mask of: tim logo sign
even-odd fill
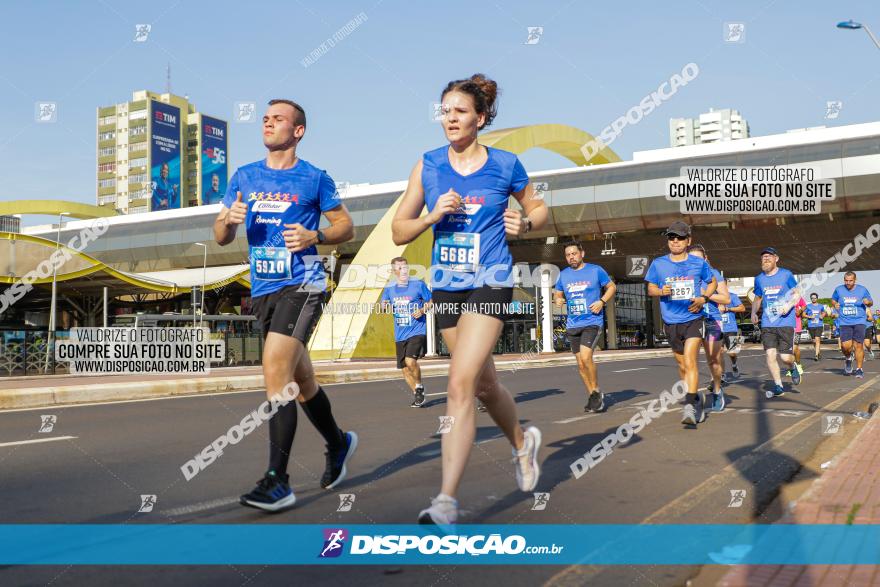
[[[348,538],[348,533],[345,529],[332,528],[323,530],[324,538],[323,547],[318,558],[331,558],[338,557],[343,553],[345,540]]]

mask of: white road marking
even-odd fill
[[[618,373],[634,371],[650,369],[647,367],[643,367],[641,368],[637,368],[620,370],[612,371],[614,373]]]
[[[583,420],[596,416],[596,414],[587,414],[589,415],[580,416],[553,422],[555,424],[565,424]]]
[[[0,443],[0,447],[15,446],[48,442],[66,440],[74,439],[79,438],[76,436],[62,436],[58,437],[54,437],[19,441]]]
[[[229,497],[227,498],[222,498],[181,507],[168,510],[163,510],[163,513],[172,517],[190,514],[239,503],[239,497]]]

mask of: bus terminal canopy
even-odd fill
[[[194,286],[200,286],[204,283],[207,290],[224,288],[234,283],[250,288],[249,266],[245,264],[198,268],[136,273],[118,270],[86,254],[61,245],[59,253],[55,253],[57,245],[54,241],[30,235],[0,232],[0,284],[13,284],[28,276],[35,285],[51,285],[55,268],[57,281],[65,283],[67,288],[81,295],[101,295],[105,286],[110,296],[156,293],[176,295],[190,292]]]

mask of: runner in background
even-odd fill
[[[864,342],[866,318],[866,310],[872,306],[873,302],[871,295],[865,287],[856,283],[856,274],[852,271],[847,271],[844,277],[844,284],[837,286],[832,295],[832,303],[839,314],[839,324],[841,348],[845,358],[844,374],[849,375],[853,373],[853,358],[855,358],[855,378],[863,378]]]
[[[593,351],[604,329],[604,308],[615,295],[616,286],[602,267],[584,262],[584,253],[582,245],[575,241],[567,244],[563,250],[568,267],[562,270],[555,285],[554,301],[558,306],[567,305],[567,335],[576,358],[580,375],[585,385],[587,396],[587,403],[584,408],[585,412],[601,412],[605,409],[604,394],[599,390],[596,365],[593,359]]]
[[[804,299],[800,297],[795,308],[796,318],[793,345],[793,352],[795,361],[794,368],[798,369],[799,374],[803,374],[803,367],[801,363],[800,342],[801,333],[803,329],[802,325],[803,317],[803,313],[807,305]]]
[[[425,397],[418,360],[425,356],[427,347],[427,328],[426,312],[430,309],[431,292],[423,281],[410,278],[408,263],[404,257],[395,257],[391,262],[393,272],[396,277],[395,281],[384,288],[380,299],[385,311],[390,310],[393,315],[397,362],[397,367],[402,370],[404,378],[413,393],[413,400],[409,407],[418,408],[424,404]]]
[[[723,411],[726,404],[722,386],[723,382],[723,360],[722,356],[723,344],[722,316],[719,310],[719,304],[728,304],[730,300],[726,281],[720,272],[709,265],[718,287],[713,294],[708,297],[708,303],[703,307],[704,323],[704,330],[703,345],[712,378],[708,387],[710,394],[709,407],[714,411]],[[687,250],[690,255],[696,256],[708,262],[708,256],[702,244],[690,244]],[[706,294],[709,284],[704,281],[701,284],[701,293]]]
[[[821,338],[824,328],[824,324],[823,319],[827,316],[825,306],[818,302],[818,294],[812,293],[810,296],[810,302],[804,310],[804,315],[808,321],[807,325],[809,333],[814,345],[814,361],[819,361],[821,357]]]
[[[735,314],[739,313],[743,313],[747,310],[737,294],[729,291],[730,303],[726,305],[722,304],[718,305],[722,318],[722,330],[724,337],[724,346],[726,350],[726,354],[730,360],[732,365],[732,377],[737,378],[741,375],[737,362],[738,355],[742,348],[742,343]]]
[[[687,248],[691,243],[691,229],[685,222],[677,221],[671,224],[665,232],[669,254],[653,259],[644,280],[648,283],[648,295],[660,298],[661,315],[668,340],[678,367],[680,378],[685,382],[688,392],[683,406],[682,424],[695,427],[705,420],[704,397],[699,391],[698,353],[704,334],[703,308],[717,287],[717,282],[708,263],[699,257],[688,254]],[[699,290],[701,282],[709,284],[702,295]]]
[[[872,361],[875,357],[874,351],[872,349],[872,343],[875,337],[874,321],[871,308],[868,308],[866,312],[866,327],[864,344],[866,359],[871,359]]]
[[[794,358],[792,354],[796,314],[794,308],[800,298],[796,280],[790,271],[778,266],[779,255],[774,247],[765,247],[761,253],[761,263],[762,273],[755,277],[754,293],[755,297],[752,306],[752,322],[758,324],[758,310],[763,311],[760,319],[762,344],[765,351],[768,369],[774,384],[773,389],[765,394],[768,398],[782,396],[784,392],[778,360],[782,361],[792,378],[792,385],[798,385],[801,381],[800,372],[794,366]]]

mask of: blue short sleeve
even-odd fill
[[[420,282],[421,286],[421,291],[423,299],[427,302],[432,299],[432,295],[430,290],[425,282]]]
[[[564,286],[562,278],[562,274],[561,271],[553,288],[564,293]]]
[[[227,208],[230,208],[235,201],[237,193],[240,189],[239,172],[237,169],[228,183],[226,193],[221,203]]]
[[[318,196],[321,212],[325,212],[335,208],[342,204],[335,182],[326,172],[322,172],[319,179],[318,192]]]
[[[702,281],[706,282],[707,284],[710,283],[714,276],[711,269],[710,265],[704,259],[702,263],[700,278],[701,277]]]
[[[651,264],[647,272],[645,279],[646,282],[653,284],[661,288],[660,281],[659,271],[656,264],[656,260],[651,263]]]
[[[839,302],[839,293],[837,288],[836,288],[833,293],[832,298],[833,301],[838,302]]]
[[[793,274],[789,273],[789,275],[786,281],[786,284],[789,289],[793,289],[797,287],[797,281],[795,278]]]
[[[600,287],[604,287],[611,281],[610,277],[604,268],[600,267],[598,269],[598,280]]]
[[[520,191],[528,185],[529,179],[526,170],[518,158],[516,158],[513,168],[510,186],[510,193],[515,193]]]
[[[388,288],[384,288],[380,298],[380,302],[390,302],[390,297]]]
[[[755,296],[763,298],[764,292],[761,279],[761,274],[755,278],[754,283],[754,287],[753,291]]]

